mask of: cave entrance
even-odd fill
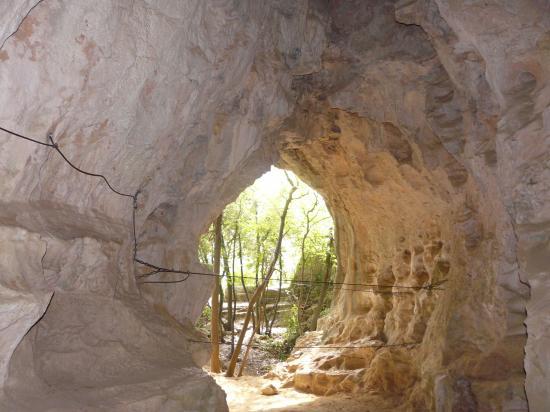
[[[243,342],[233,376],[243,375],[242,384],[248,377],[257,377],[270,372],[278,362],[283,361],[289,356],[298,338],[317,329],[319,318],[326,314],[331,303],[333,278],[336,272],[336,258],[334,250],[333,221],[322,196],[291,172],[274,167],[244,190],[234,202],[226,206],[222,215],[220,245],[219,312],[220,359],[223,373],[229,368],[234,351],[239,351],[238,345],[239,336],[243,333]],[[216,245],[216,221],[200,239],[198,254],[201,263],[213,270]],[[212,314],[212,297],[205,307],[196,324],[211,340],[212,321],[218,322]],[[235,380],[230,391],[240,392],[239,383]],[[250,321],[244,333],[243,324],[248,312]],[[222,380],[220,384],[227,390],[228,382]],[[254,305],[254,297],[260,288],[258,297]]]

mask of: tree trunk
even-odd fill
[[[328,247],[326,255],[325,266],[325,272],[322,285],[318,304],[315,309],[311,320],[310,329],[314,332],[317,328],[317,322],[323,307],[327,292],[328,288],[328,282],[330,281],[330,277],[332,266],[332,255],[333,245],[334,241],[332,236],[329,237]]]
[[[257,321],[256,326],[256,333],[261,334],[261,324],[262,320],[261,311],[261,305],[256,305],[255,308],[256,317]],[[263,280],[265,277],[266,255],[266,251],[264,246],[264,250],[262,254],[262,257],[260,273]],[[259,285],[260,284],[255,288],[258,289]]]
[[[239,257],[240,267],[241,280],[241,284],[245,293],[245,295],[248,302],[249,300],[249,295],[248,290],[245,283],[244,274],[243,252],[242,245],[242,241],[240,232],[238,232]]]
[[[220,341],[221,343],[225,343],[225,329],[223,323],[223,315],[224,295],[222,281],[221,277],[217,279],[219,295],[219,302],[218,306],[219,308],[218,313],[219,325]],[[223,273],[223,271],[220,272]]]
[[[293,198],[293,195],[297,188],[293,186],[286,201],[280,220],[280,224],[277,243],[272,260],[270,264],[264,280],[256,290],[251,298],[249,302],[248,308],[238,340],[230,361],[226,374],[227,377],[233,377],[238,357],[239,356],[247,329],[250,322],[254,307],[268,283],[275,269],[276,264],[278,260],[281,249],[284,230],[287,215],[290,204]]]
[[[231,273],[231,277],[232,281],[231,282],[233,301],[233,314],[231,328],[231,337],[232,335],[231,344],[231,355],[233,354],[235,345],[235,319],[237,315],[237,296],[235,288],[235,272],[236,250],[236,240],[237,230],[235,229],[233,234],[232,241],[232,254]]]
[[[259,238],[258,241],[257,253],[258,253],[256,261],[257,265],[256,272],[256,282],[255,287],[257,288],[259,285],[259,277],[260,273],[263,279],[265,274],[266,256],[266,250],[265,243],[270,235],[270,230],[267,230],[263,237]],[[260,305],[256,305],[255,309],[255,313],[256,333],[261,334],[261,320]]]
[[[232,326],[233,318],[233,295],[231,285],[231,277],[230,272],[228,252],[227,248],[225,244],[223,234],[222,236],[222,254],[224,265],[224,273],[226,277],[227,297],[226,295],[227,307],[227,323],[225,329],[226,331],[230,331]]]
[[[254,328],[251,336],[247,345],[247,348],[243,357],[238,373],[238,377],[242,377],[244,369],[246,366],[247,361],[250,350],[252,348],[253,342],[255,335],[255,330]]]
[[[311,209],[310,209],[305,213],[306,225],[305,231],[302,239],[301,246],[301,267],[299,291],[297,310],[297,321],[298,331],[301,336],[303,333],[302,322],[303,316],[306,306],[307,299],[304,303],[303,295],[305,287],[304,281],[304,277],[306,265],[306,260],[305,245],[311,229],[312,219],[311,215],[317,207],[318,203],[317,197],[315,197],[315,201]],[[311,291],[311,287],[309,287],[307,291]]]
[[[231,357],[234,352],[235,348],[235,321],[237,310],[237,303],[234,278],[233,277],[231,284],[232,293],[233,299],[233,304],[231,328],[231,349],[230,353]]]
[[[212,293],[211,336],[212,347],[211,364],[211,371],[214,373],[221,373],[221,365],[219,357],[220,345],[220,311],[219,298],[221,281],[220,277],[216,275],[214,289]],[[215,228],[214,262],[214,273],[219,276],[220,273],[221,243],[222,214],[216,219]]]
[[[273,308],[273,316],[270,323],[267,331],[266,332],[267,335],[271,337],[272,329],[276,319],[278,312],[278,306],[280,302],[282,291],[283,270],[282,255],[282,253],[279,257],[279,282],[278,293],[276,301]]]
[[[261,252],[260,231],[258,221],[258,216],[257,203],[254,204],[255,212],[255,219],[256,241],[256,248],[255,271],[255,287],[257,288],[259,284],[259,272],[261,256]]]

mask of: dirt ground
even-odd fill
[[[293,388],[281,388],[281,382],[276,379],[268,379],[261,377],[274,367],[279,361],[270,353],[255,347],[262,346],[262,338],[257,335],[253,346],[250,351],[243,377],[227,378],[222,374],[211,374],[207,365],[205,369],[210,373],[226,393],[230,412],[304,412],[308,411],[323,412],[397,412],[396,401],[374,395],[340,394],[324,397],[298,391]],[[220,345],[220,357],[225,371],[229,360],[230,345]],[[271,382],[278,390],[278,394],[269,396],[261,395],[261,387]],[[285,328],[273,328],[273,339],[283,339]],[[245,346],[250,338],[250,331],[245,337]],[[226,336],[227,343],[230,338]]]
[[[265,350],[266,338],[256,334],[251,350],[250,350],[243,375],[261,376],[270,371],[273,366],[280,361],[273,354]],[[220,345],[220,358],[223,370],[226,370],[230,358],[231,348],[230,344],[231,339],[231,335],[226,335],[224,344]],[[272,331],[272,338],[275,340],[282,340],[286,328],[278,327],[274,327]],[[240,361],[245,353],[246,347],[250,340],[251,334],[250,329],[246,335],[241,354],[237,365],[236,374],[240,366]],[[209,365],[205,365],[205,369],[209,372]],[[235,337],[236,341],[238,337],[238,332]],[[239,323],[238,327],[242,326]],[[262,347],[265,349],[258,349]]]
[[[219,374],[211,374],[226,393],[230,412],[303,412],[307,411],[324,412],[382,412],[389,411],[396,412],[395,405],[390,400],[375,396],[359,396],[355,394],[340,394],[324,397],[298,391],[293,388],[281,388],[281,382],[276,379],[266,379],[261,376],[270,370],[279,361],[263,350],[251,349],[248,362],[244,372],[244,376],[236,378],[226,378],[223,373]],[[261,387],[269,383],[273,384],[279,391],[277,395],[267,396],[261,394]],[[226,346],[221,348],[221,356],[224,367],[228,363],[227,358],[230,348]]]
[[[226,393],[230,412],[254,412],[258,411],[271,412],[303,412],[307,411],[324,412],[381,412],[395,410],[390,403],[378,397],[368,396],[360,396],[349,394],[339,394],[326,397],[321,397],[311,394],[300,392],[292,388],[279,388],[278,395],[266,396],[261,394],[260,390],[262,386],[268,383],[273,383],[277,388],[280,382],[268,380],[258,376],[243,376],[239,378],[227,378],[221,374],[212,374],[216,381]]]

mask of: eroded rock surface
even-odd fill
[[[374,291],[337,289],[330,315],[320,322],[321,332],[307,338],[334,349],[298,350],[287,366],[287,379],[302,389],[327,394],[336,391],[365,392],[401,396],[405,410],[546,411],[550,405],[549,317],[550,135],[550,4],[539,0],[287,1],[102,1],[21,0],[0,4],[0,125],[45,142],[49,132],[72,162],[87,171],[104,174],[118,191],[133,194],[140,189],[136,214],[138,256],[155,264],[193,270],[200,268],[195,254],[199,236],[226,205],[273,163],[290,169],[323,194],[337,223],[338,281],[375,284]],[[133,264],[132,199],[114,195],[100,180],[76,173],[53,150],[1,134],[0,283],[0,406],[9,410],[226,410],[223,392],[198,368],[207,355],[191,326],[210,293],[211,278],[196,276],[175,284],[138,284],[134,276],[147,270]],[[443,291],[409,288],[442,283]],[[151,279],[179,280],[181,275],[159,274]],[[351,346],[386,346],[341,350],[337,346]]]
[[[200,267],[195,256],[198,237],[225,204],[271,164],[276,156],[264,138],[290,113],[291,103],[285,94],[293,74],[315,69],[323,44],[324,30],[305,2],[272,3],[217,1],[108,1],[97,3],[46,0],[13,2],[0,5],[2,24],[0,43],[0,124],[44,142],[50,132],[66,156],[77,166],[89,172],[104,174],[116,190],[130,195],[141,189],[136,216],[139,257],[155,264],[193,270]],[[1,133],[1,191],[2,276],[0,280],[1,328],[0,385],[6,410],[226,410],[223,392],[199,368],[205,357],[205,345],[189,342],[197,339],[189,325],[198,316],[210,292],[211,278],[192,277],[184,283],[168,286],[135,283],[135,275],[148,269],[133,265],[132,198],[114,195],[101,180],[75,172],[51,149]],[[294,55],[295,48],[307,42],[304,53]],[[53,293],[54,297],[44,317],[27,333],[43,314]]]
[[[336,221],[339,258],[339,281],[393,286],[392,292],[408,292],[394,285],[405,287],[437,284],[445,279],[444,291],[421,291],[387,295],[383,286],[372,292],[338,290],[332,313],[322,323],[324,345],[389,345],[346,362],[344,355],[322,354],[308,358],[303,367],[297,362],[296,382],[299,387],[302,380],[320,393],[341,390],[351,391],[372,390],[409,393],[410,407],[418,410],[470,396],[480,410],[527,410],[527,401],[523,393],[524,308],[529,294],[518,273],[513,215],[502,196],[501,174],[508,159],[501,153],[498,97],[479,93],[491,87],[472,72],[483,73],[477,66],[483,62],[475,48],[449,62],[448,47],[443,38],[457,48],[455,35],[439,12],[438,5],[412,1],[405,4],[346,2],[332,7],[331,41],[323,58],[323,70],[295,79],[294,86],[300,102],[287,124],[280,146],[283,165],[290,167],[324,195]],[[447,392],[434,390],[433,382],[441,375],[449,382]],[[439,31],[430,37],[430,26],[421,19],[437,22]],[[402,22],[419,24],[401,27],[393,17]],[[422,344],[403,348],[398,345],[418,342]]]

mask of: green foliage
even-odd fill
[[[211,266],[212,262],[211,260],[213,251],[213,226],[211,226],[208,232],[200,238],[199,242],[198,253],[199,260],[203,265]]]
[[[286,328],[286,331],[281,339],[268,338],[259,342],[262,349],[270,353],[275,358],[281,361],[283,361],[287,359],[295,345],[296,341],[299,336],[298,323],[298,309],[296,305],[292,305],[290,312],[283,320],[283,324]]]
[[[321,318],[328,315],[330,311],[330,303],[327,298],[327,302],[326,300],[324,307],[321,311],[320,314],[320,318]]]
[[[298,320],[298,309],[297,305],[292,305],[290,312],[286,318],[285,317],[284,323],[287,329],[284,336],[285,340],[290,348],[289,352],[293,348],[298,337],[300,336]]]
[[[223,236],[230,269],[233,270],[233,252],[235,256],[235,275],[240,276],[239,248],[242,247],[243,261],[243,272],[246,277],[262,277],[262,271],[270,260],[276,244],[280,214],[290,187],[284,172],[272,167],[272,171],[263,176],[244,191],[236,200],[224,209]],[[282,257],[285,267],[284,278],[290,280],[301,260],[301,247],[305,229],[304,215],[315,205],[315,209],[311,214],[312,222],[304,247],[307,259],[323,259],[326,251],[326,238],[332,230],[332,219],[321,197],[306,185],[297,179],[293,174],[289,173],[290,178],[297,183],[299,188],[290,207],[285,228]],[[210,265],[213,249],[213,232],[212,228],[200,239],[198,251],[200,262]],[[247,280],[246,284],[255,285],[255,280]],[[277,282],[273,281],[271,287],[276,286]]]
[[[209,334],[210,330],[210,324],[212,315],[212,311],[210,305],[206,305],[203,309],[201,314],[195,325],[196,327],[207,334]]]
[[[272,357],[277,359],[280,361],[285,361],[291,353],[294,344],[293,342],[291,346],[285,338],[284,340],[278,339],[271,339],[271,338],[261,342],[261,348],[271,354]]]
[[[234,282],[240,287],[244,283],[249,293],[253,292],[257,280],[261,281],[273,256],[277,239],[280,216],[291,186],[284,171],[273,167],[271,172],[261,177],[224,210],[222,231],[224,242],[222,250],[222,266],[229,275],[235,277]],[[278,288],[280,275],[283,279],[283,287],[291,287],[291,293],[297,297],[299,291],[292,282],[298,274],[303,275],[305,280],[322,280],[324,273],[328,238],[333,232],[333,222],[322,198],[290,172],[288,176],[298,187],[288,212],[282,246],[281,261],[282,268],[278,266],[268,288]],[[296,305],[288,318],[283,320],[287,329],[284,343],[278,344],[283,353],[289,353],[303,327],[298,326],[298,309]],[[199,258],[202,263],[210,265],[212,261],[214,235],[211,227],[208,232],[200,239],[198,250]],[[320,292],[319,285],[303,287],[303,294],[307,292],[309,305],[316,303]],[[225,288],[231,279],[229,276],[228,282],[222,282]],[[248,279],[241,281],[241,274]],[[304,325],[307,319],[300,319]]]

